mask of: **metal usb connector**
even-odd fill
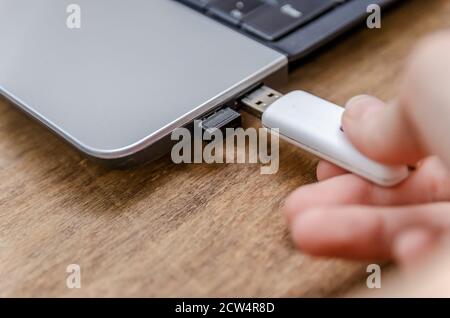
[[[225,107],[203,118],[199,124],[208,138],[212,136],[216,130],[221,130],[223,131],[227,128],[232,128],[241,127],[242,125],[241,115],[235,110],[229,107]],[[261,117],[266,108],[282,96],[282,94],[266,86],[261,86],[243,97],[241,101],[247,111],[259,117]]]
[[[244,97],[241,101],[243,104],[245,109],[249,112],[259,117],[261,117],[262,114],[270,105],[283,96],[281,93],[269,87],[265,86],[261,86]]]

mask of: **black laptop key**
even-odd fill
[[[316,18],[333,7],[337,4],[337,0],[297,0],[287,1],[283,0],[281,1],[274,1],[274,4],[266,4],[261,6],[243,18],[243,28],[257,36],[269,41],[274,41],[304,24]]]
[[[208,6],[209,12],[215,16],[220,18],[228,22],[233,24],[238,25],[243,18],[248,14],[264,4],[264,2],[260,0],[213,0]]]

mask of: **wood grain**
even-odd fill
[[[0,296],[228,296],[325,296],[343,292],[352,284],[365,282],[365,268],[363,264],[331,259],[315,259],[296,251],[290,241],[288,232],[279,211],[279,205],[288,193],[303,184],[314,182],[315,158],[285,143],[281,144],[280,172],[274,176],[260,175],[258,165],[173,165],[167,156],[152,164],[125,171],[109,170],[89,161],[49,132],[25,116],[4,100],[0,100]],[[409,1],[383,17],[383,28],[379,30],[362,29],[339,39],[293,70],[284,91],[301,88],[341,104],[355,94],[368,93],[387,99],[394,97],[405,58],[420,37],[434,30],[450,26],[450,0]],[[82,289],[66,288],[66,266],[72,263],[80,264],[82,271]],[[245,126],[258,126],[258,120],[248,114],[244,119]]]

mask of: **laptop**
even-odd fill
[[[367,6],[377,4],[384,8],[397,0],[193,0],[0,0],[0,94],[88,156],[112,166],[127,166],[134,163],[154,160],[171,149],[170,133],[179,127],[191,127],[195,119],[200,119],[228,105],[234,105],[244,95],[262,84],[277,86],[285,80],[289,64],[309,54],[342,33],[363,22],[367,16]],[[68,27],[67,21],[74,3],[79,9],[79,25],[75,28]]]

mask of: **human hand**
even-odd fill
[[[450,231],[450,54],[450,32],[443,32],[427,38],[419,45],[408,64],[399,96],[395,102],[388,105],[371,96],[358,96],[348,102],[342,123],[345,132],[350,141],[365,155],[380,162],[394,164],[406,164],[417,167],[406,181],[394,188],[382,188],[345,171],[329,163],[321,161],[316,169],[319,183],[302,187],[289,196],[283,208],[289,222],[294,242],[305,252],[316,255],[364,259],[394,259],[405,265],[432,251],[442,236]]]

